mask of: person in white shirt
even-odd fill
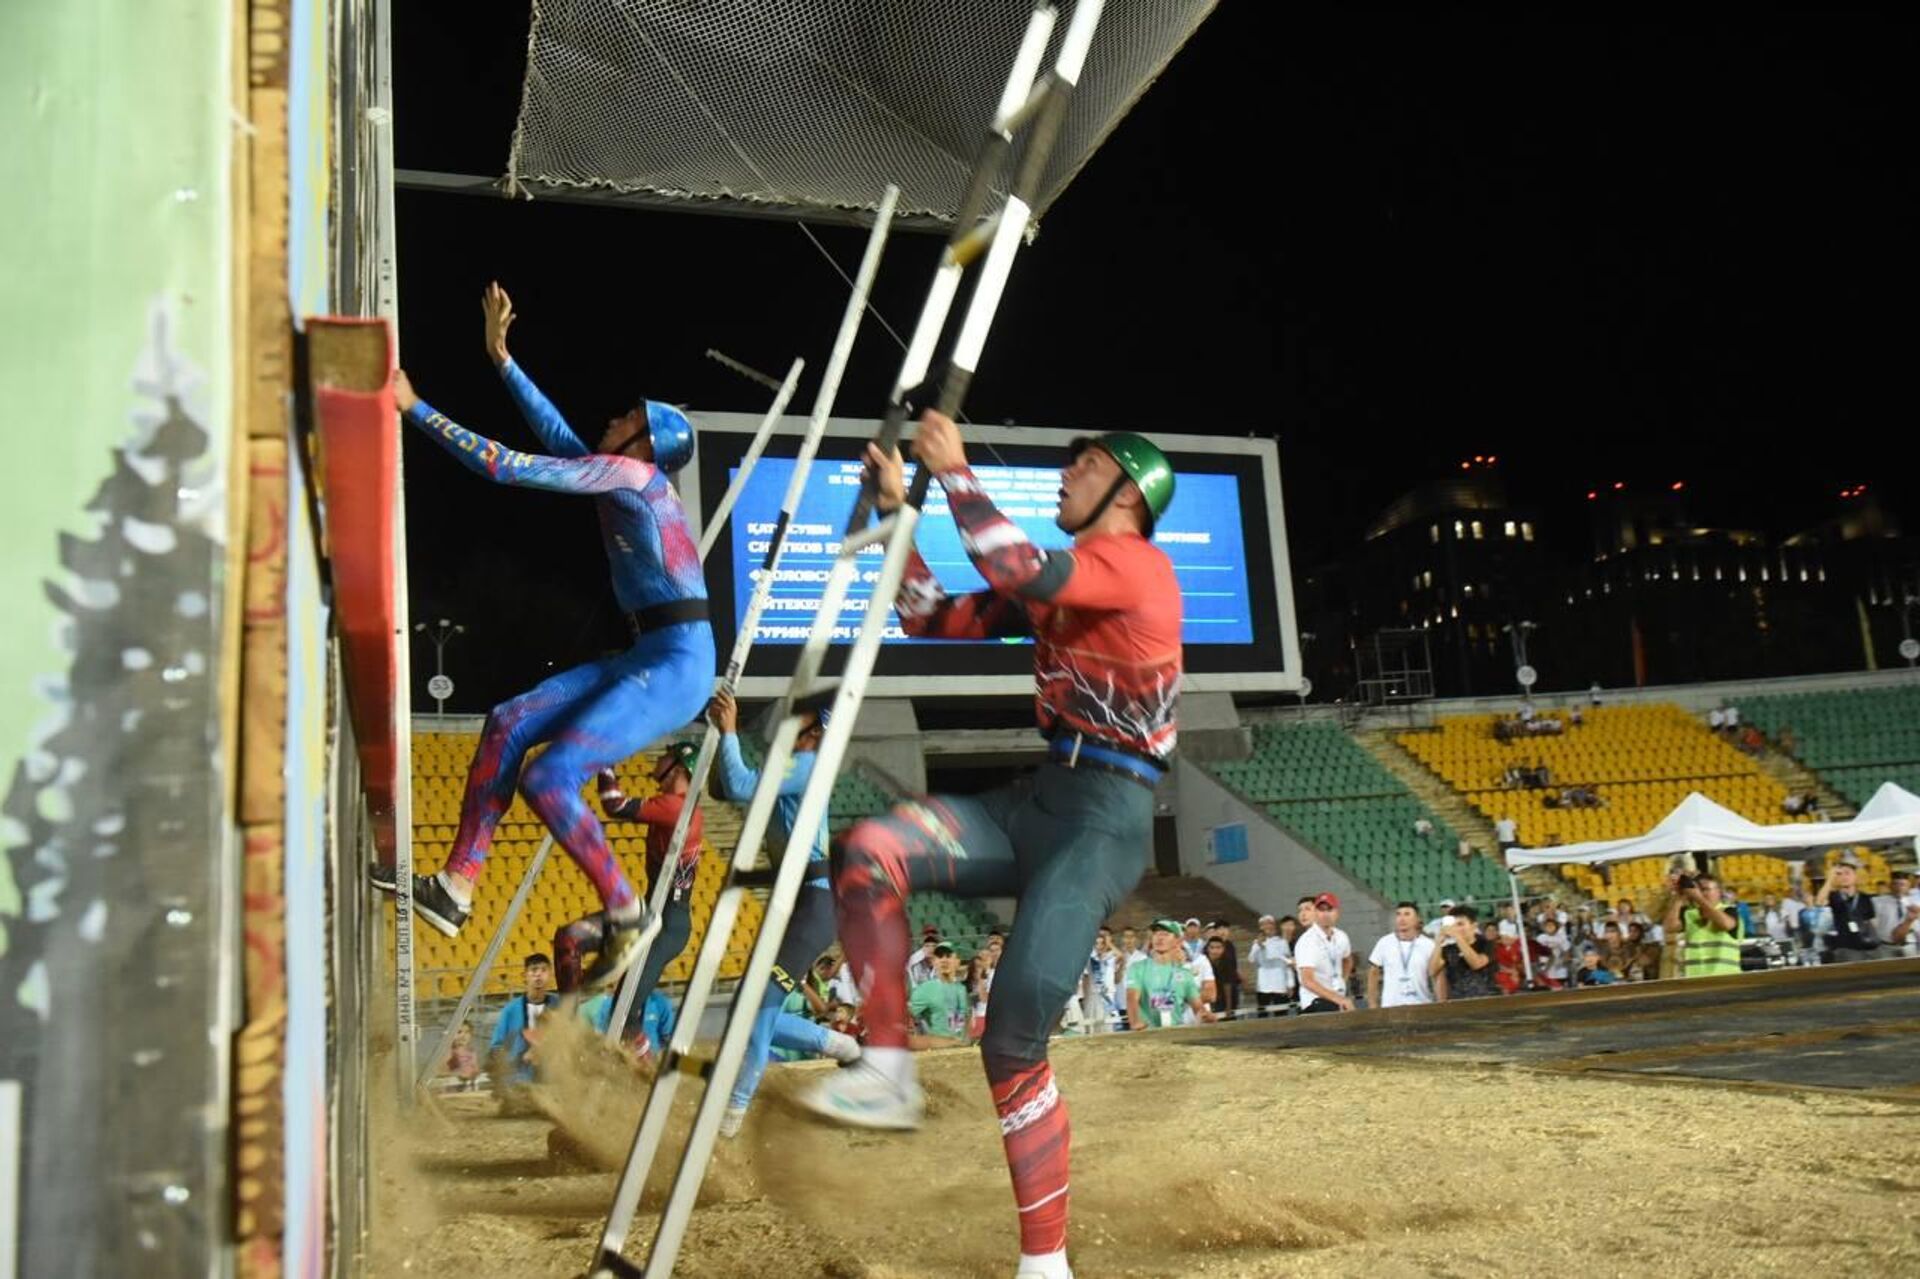
[[[1090,957],[1084,1010],[1088,1033],[1104,1033],[1115,1028],[1120,1014],[1122,968],[1120,952],[1114,947],[1112,929],[1103,926],[1097,932],[1095,945]]]
[[[1203,1005],[1210,1007],[1217,997],[1218,991],[1215,972],[1203,950],[1187,958],[1186,965],[1200,990]],[[1182,1025],[1198,1024],[1198,1018],[1191,1008],[1183,1010]]]
[[[1914,876],[1903,870],[1891,871],[1889,893],[1874,896],[1876,936],[1882,940],[1883,947],[1899,955],[1908,956],[1920,954],[1920,890],[1916,890]]]
[[[1260,916],[1258,924],[1260,934],[1250,949],[1249,958],[1256,970],[1256,997],[1261,1017],[1275,1015],[1289,1003],[1295,987],[1292,965],[1292,947],[1280,933],[1277,920],[1269,914]]]
[[[1511,939],[1520,937],[1520,929],[1515,917],[1513,904],[1509,903],[1499,903],[1498,910],[1497,929],[1499,937]]]
[[[1503,852],[1518,843],[1517,834],[1517,823],[1511,816],[1504,816],[1495,823],[1496,840]]]
[[[909,992],[926,981],[934,980],[936,974],[935,961],[935,951],[941,943],[941,937],[937,929],[929,927],[923,931],[923,941],[921,949],[910,956],[906,966],[908,988]]]
[[[1183,948],[1190,959],[1203,953],[1206,940],[1202,933],[1201,922],[1198,918],[1189,918],[1184,922]]]
[[[1553,914],[1548,914],[1542,922],[1540,931],[1534,940],[1549,953],[1545,974],[1549,981],[1564,985],[1570,976],[1567,959],[1572,943],[1561,927],[1559,919]]]
[[[1763,899],[1763,907],[1761,915],[1761,926],[1766,936],[1773,940],[1782,942],[1790,940],[1797,922],[1799,903],[1792,903],[1792,913],[1789,914],[1787,904],[1769,895]]]
[[[1392,1007],[1434,1003],[1435,993],[1429,969],[1435,946],[1434,940],[1422,932],[1417,906],[1410,902],[1401,902],[1396,906],[1394,932],[1378,939],[1371,953],[1367,978],[1367,1001],[1369,1007]]]
[[[1456,907],[1457,903],[1454,899],[1443,899],[1439,904],[1439,913],[1433,920],[1426,923],[1422,931],[1430,938],[1437,936],[1442,927],[1450,927],[1452,923],[1451,914]]]
[[[1352,947],[1346,933],[1337,927],[1340,904],[1337,895],[1325,892],[1314,899],[1314,925],[1302,933],[1295,943],[1294,957],[1299,983],[1300,1007],[1302,1014],[1350,1010],[1355,1006],[1347,993],[1346,969],[1352,958]]]
[[[1136,929],[1127,928],[1122,931],[1119,948],[1121,952],[1124,966],[1130,966],[1136,963],[1145,963],[1149,957],[1148,949],[1141,944]],[[1124,989],[1124,974],[1120,979],[1121,984],[1120,989]]]

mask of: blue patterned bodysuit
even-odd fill
[[[562,672],[490,711],[470,767],[460,823],[446,871],[477,881],[498,822],[511,804],[516,783],[553,835],[591,880],[608,909],[625,915],[636,903],[635,891],[608,846],[603,828],[581,797],[581,787],[599,768],[612,766],[699,717],[712,689],[716,653],[709,623],[700,619],[643,632],[626,652]],[[638,458],[592,453],[518,365],[508,360],[500,372],[524,419],[549,451],[546,455],[523,453],[461,427],[420,400],[406,414],[408,420],[471,470],[496,483],[593,497],[620,607],[631,614],[667,603],[707,598],[698,551],[679,499],[662,471]],[[528,748],[541,742],[548,747],[521,775]]]

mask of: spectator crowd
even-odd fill
[[[1721,975],[1787,963],[1843,963],[1920,954],[1920,885],[1909,871],[1894,870],[1887,893],[1863,892],[1858,861],[1849,853],[1796,895],[1745,902],[1712,875],[1675,871],[1659,900],[1640,906],[1631,897],[1572,906],[1549,898],[1495,904],[1488,913],[1472,902],[1442,901],[1429,919],[1415,902],[1397,903],[1392,928],[1360,956],[1341,924],[1341,899],[1331,891],[1298,897],[1292,913],[1260,915],[1249,930],[1226,919],[1166,918],[1099,929],[1078,987],[1063,1004],[1056,1033],[1074,1035],[1187,1026],[1235,1018],[1323,1014],[1673,978]],[[912,1048],[923,1050],[973,1044],[982,1034],[1005,938],[995,929],[969,947],[929,926],[907,964]],[[483,1059],[470,1025],[461,1027],[444,1068],[443,1087],[476,1087],[483,1062],[492,1080],[523,1084],[535,1078],[545,1018],[560,1006],[548,957],[538,953],[525,959],[522,990],[497,1014]],[[859,991],[837,950],[823,954],[787,997],[786,1009],[863,1039]],[[652,994],[631,1051],[641,1060],[658,1051],[672,1030],[674,1010],[666,994]],[[579,1003],[573,1014],[604,1032],[610,996]]]

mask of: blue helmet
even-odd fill
[[[645,404],[654,463],[660,469],[669,473],[677,472],[692,459],[695,449],[695,433],[692,424],[682,412],[671,405],[648,400]]]

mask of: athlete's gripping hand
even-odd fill
[[[510,297],[496,280],[490,283],[483,294],[483,312],[485,319],[485,346],[489,357],[496,366],[503,365],[509,358],[506,340],[508,330],[516,317]]]
[[[707,715],[709,720],[716,729],[724,734],[732,734],[737,732],[737,707],[734,697],[723,688],[714,695],[709,704]]]
[[[409,378],[403,369],[396,369],[394,377],[396,403],[399,410],[404,413],[410,410],[419,399],[412,386]]]
[[[936,476],[965,468],[967,464],[962,440],[958,427],[951,418],[933,409],[927,409],[921,416],[918,431],[912,445],[916,458]]]

